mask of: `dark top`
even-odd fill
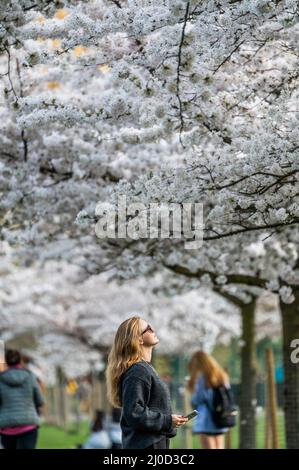
[[[154,443],[159,442],[164,436],[169,437],[175,436],[176,432],[172,425],[172,417],[170,393],[168,388],[151,365],[145,361],[141,361],[131,366],[123,375],[120,382],[120,390],[122,402],[122,414],[121,418],[122,440],[123,449],[142,449],[150,446]]]
[[[11,367],[0,374],[0,428],[21,426],[22,425],[38,425],[40,420],[38,413],[38,408],[42,406],[44,402],[44,400],[38,384],[33,374],[24,368],[17,368]]]

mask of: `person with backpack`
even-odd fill
[[[21,365],[21,356],[18,351],[10,349],[6,351],[5,358],[7,366],[6,370],[0,373],[0,432],[2,445],[4,449],[34,449],[36,445],[40,420],[40,411],[44,403],[44,399],[35,376]]]
[[[192,406],[199,412],[193,423],[193,434],[199,434],[202,449],[224,449],[224,435],[228,430],[228,428],[235,425],[236,415],[236,411],[230,387],[228,375],[215,359],[203,351],[199,350],[193,354],[188,366],[189,372],[189,379],[187,387],[192,395],[191,398]]]

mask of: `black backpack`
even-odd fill
[[[236,417],[238,413],[237,410],[231,388],[229,388],[223,385],[218,387],[213,388],[213,401],[212,410],[211,410],[214,423],[215,423],[216,427],[223,428],[228,427],[232,427],[236,425]]]

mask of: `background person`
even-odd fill
[[[107,449],[111,448],[111,441],[108,433],[104,428],[103,424],[104,418],[104,412],[100,410],[97,410],[95,416],[93,423],[91,427],[91,434],[87,441],[82,447],[85,449]]]
[[[122,448],[122,436],[120,424],[121,414],[121,410],[118,408],[113,408],[111,414],[110,420],[108,421],[107,426],[108,431],[111,442],[111,448],[114,449],[118,449]]]
[[[19,352],[15,350],[7,350],[5,356],[7,367],[5,371],[0,373],[0,432],[2,445],[4,449],[34,449],[36,445],[38,434],[38,428],[40,421],[39,415],[40,409],[44,403],[43,397],[36,379],[32,373],[21,366],[21,356]]]
[[[217,427],[213,419],[213,389],[223,385],[229,387],[229,376],[213,357],[202,351],[197,351],[192,356],[188,366],[190,376],[188,384],[188,388],[192,395],[191,399],[193,408],[196,408],[199,414],[193,421],[193,433],[199,434],[200,438],[201,447],[205,449],[224,449],[224,434],[229,429]]]

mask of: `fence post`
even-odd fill
[[[107,413],[112,410],[111,409],[109,402],[108,404],[107,393],[107,389],[106,382],[105,378],[101,377],[100,376],[99,384],[99,388],[101,405],[101,409],[105,411]]]
[[[60,426],[61,424],[59,412],[60,407],[59,402],[59,387],[57,381],[57,376],[56,379],[53,389],[53,395],[54,401],[53,399],[54,405],[53,409],[54,411],[53,415],[54,417],[54,422],[56,426]]]
[[[67,400],[65,386],[65,379],[63,371],[60,366],[56,368],[57,390],[57,401],[58,421],[59,425],[66,429],[67,425]]]
[[[44,400],[43,414],[45,422],[49,421],[50,411],[50,405],[49,400],[50,402],[49,392],[47,387],[45,387],[43,392]]]
[[[192,449],[193,447],[192,423],[188,423],[184,426],[185,442],[185,448],[188,449]],[[190,403],[191,399],[190,394],[187,388],[188,387],[184,387],[183,399],[184,411],[184,415],[186,415],[191,412],[191,407]]]
[[[96,370],[92,367],[91,374],[91,419],[94,419],[95,412],[100,409],[102,410],[102,400],[101,385]]]
[[[265,441],[264,445],[265,449],[271,449],[271,423],[270,418],[269,399],[269,388],[267,382],[265,385]]]
[[[279,448],[278,424],[277,415],[277,398],[275,380],[274,357],[272,348],[267,348],[266,351],[267,376],[267,383],[268,393],[267,393],[269,400],[269,413],[271,425],[272,447],[275,449]]]

